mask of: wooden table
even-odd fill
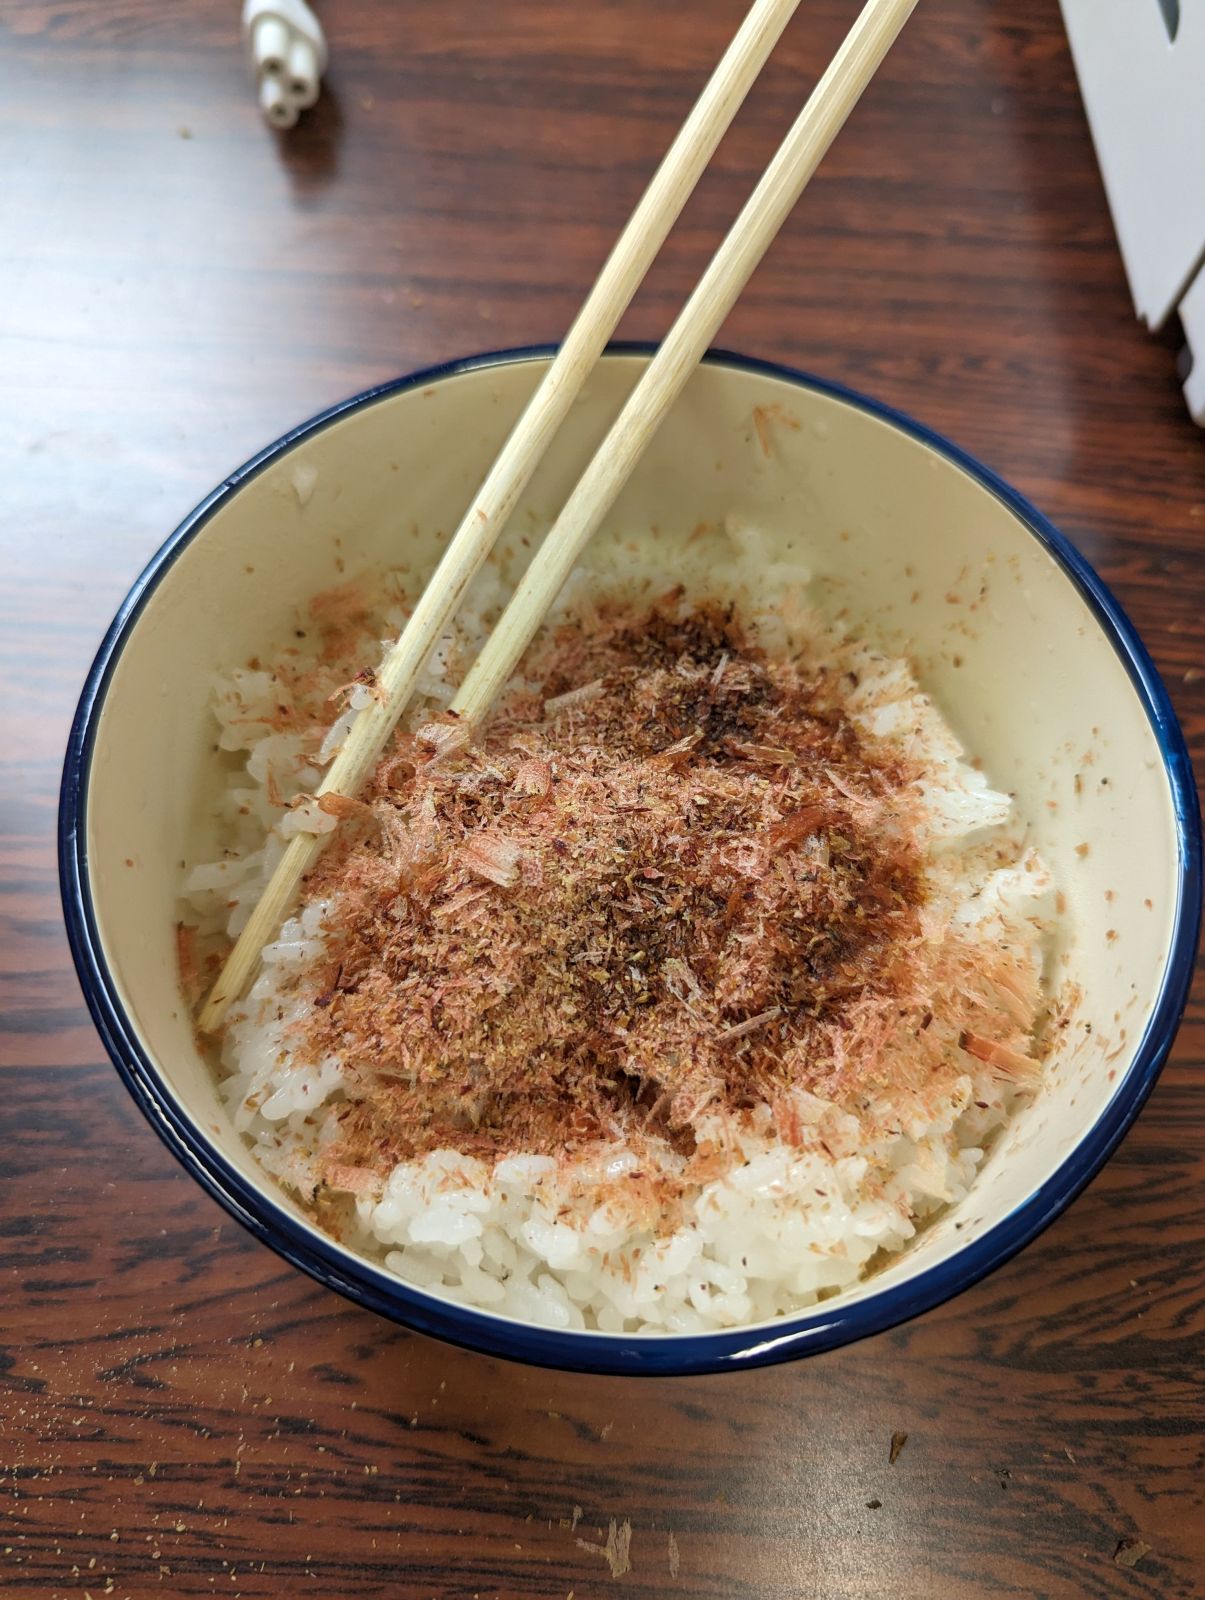
[[[601,1381],[508,1367],[408,1335],[318,1288],[252,1241],[182,1174],[136,1112],[88,1025],[61,931],[52,845],[60,756],[75,696],[104,625],[144,560],[203,492],[283,428],[360,387],[453,354],[557,338],[737,18],[741,0],[604,0],[588,7],[545,0],[353,0],[326,8],[334,61],[321,105],[285,139],[261,126],[242,64],[235,0],[117,0],[112,6],[8,0],[0,24],[0,535],[3,539],[0,855],[0,1397],[0,1595],[39,1596],[607,1597],[1184,1597],[1205,1594],[1201,1367],[1205,1308],[1205,1015],[1198,1000],[1147,1111],[1109,1168],[1038,1244],[957,1302],[875,1340],[791,1367],[698,1381]],[[927,0],[725,330],[728,347],[815,368],[914,412],[985,458],[1057,520],[1117,588],[1162,668],[1198,753],[1205,751],[1205,442],[1183,412],[1171,348],[1135,326],[1054,0]],[[624,332],[658,335],[853,13],[853,0],[811,0],[659,264]],[[615,1580],[598,1550],[612,1519],[631,1522],[631,1572]],[[1151,1546],[1132,1567],[1114,1561],[1122,1539]]]

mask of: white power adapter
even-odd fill
[[[313,105],[318,98],[321,76],[327,66],[328,50],[319,22],[304,0],[245,0],[241,21],[258,87],[260,108],[271,127],[287,130],[297,122],[300,111]]]
[[[1205,5],[1160,0],[1060,0],[1137,312],[1150,328],[1161,328],[1178,309],[1191,354],[1185,389],[1193,416],[1205,427],[1205,133]]]

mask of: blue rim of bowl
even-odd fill
[[[905,1283],[844,1306],[839,1300],[769,1324],[702,1335],[662,1337],[562,1331],[511,1321],[429,1296],[318,1234],[245,1179],[183,1114],[123,1006],[102,947],[91,893],[87,847],[88,780],[95,738],[112,674],[140,613],[174,561],[225,503],[263,469],[297,443],[384,398],[469,372],[552,357],[556,347],[535,345],[459,359],[368,389],[292,429],[232,473],[183,520],[139,575],[105,635],[85,683],[70,734],[61,789],[58,842],[61,892],[70,947],[88,1007],[108,1053],[142,1111],[182,1165],[230,1214],[292,1264],[356,1303],[420,1332],[490,1355],[568,1370],[617,1374],[680,1375],[745,1369],[827,1350],[897,1325],[946,1301],[1008,1260],[1054,1220],[1102,1167],[1138,1115],[1168,1054],[1187,1000],[1197,948],[1203,890],[1199,800],[1183,735],[1159,674],[1125,612],[1083,556],[1028,501],[979,461],[909,416],[846,387],[782,365],[721,351],[709,352],[706,363],[778,379],[832,397],[889,424],[957,465],[1003,503],[1057,561],[1085,601],[1131,677],[1159,746],[1175,812],[1179,871],[1173,934],[1159,994],[1150,1021],[1108,1108],[1058,1169],[1021,1204],[977,1240]],[[649,357],[655,345],[618,342],[607,348],[610,355]]]

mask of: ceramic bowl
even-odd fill
[[[290,626],[295,607],[357,566],[406,562],[420,583],[546,365],[549,352],[531,349],[458,362],[368,391],[293,430],[231,475],[171,535],[122,603],[89,675],[69,742],[61,805],[61,868],[67,927],[86,998],[107,1049],[145,1115],[194,1177],[251,1231],[296,1265],[360,1304],[429,1334],[507,1357],[589,1371],[672,1373],[740,1368],[822,1350],[888,1327],[954,1295],[1029,1242],[1100,1168],[1139,1111],[1168,1051],[1187,996],[1202,894],[1199,813],[1183,738],[1149,657],[1118,604],[1076,550],[1016,492],[951,444],[883,405],[801,373],[717,353],[698,370],[607,521],[596,558],[693,572],[716,525],[735,514],[767,532],[776,573],[808,569],[821,593],[873,642],[914,657],[923,681],[996,785],[1011,791],[1066,900],[1051,967],[1055,983],[1076,982],[1083,997],[1039,1098],[1008,1127],[970,1193],[876,1275],[840,1297],[773,1322],[713,1334],[663,1338],[547,1330],[456,1305],[410,1286],[323,1234],[263,1174],[230,1126],[180,994],[172,935],[182,863],[206,859],[205,814],[215,786],[209,674],[251,656]],[[535,479],[512,527],[546,526],[650,354],[626,346],[609,353]]]

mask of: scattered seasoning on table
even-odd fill
[[[1141,1539],[1127,1537],[1119,1540],[1113,1555],[1114,1564],[1128,1568],[1133,1568],[1152,1551],[1152,1546]]]

